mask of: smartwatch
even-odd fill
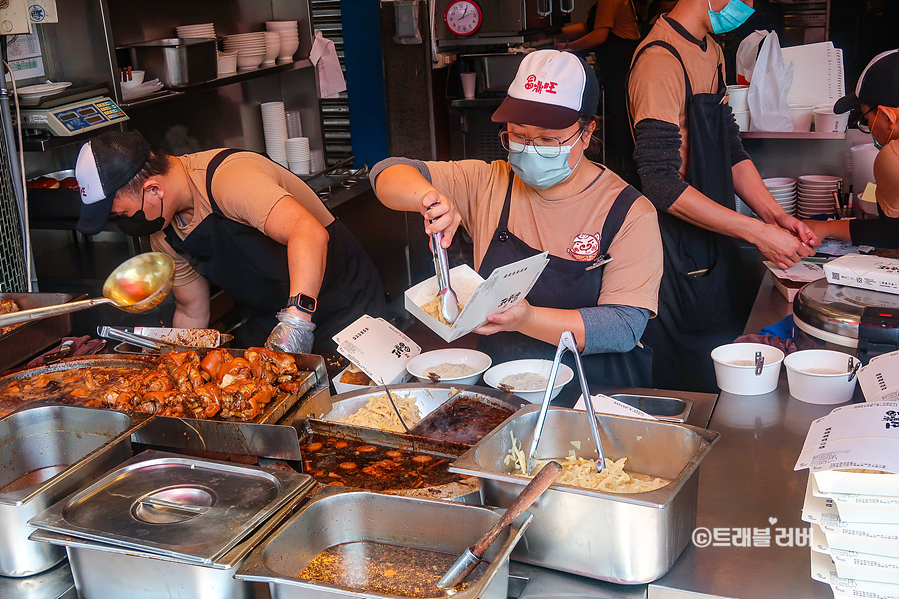
[[[317,306],[317,302],[316,298],[302,293],[289,297],[287,307],[295,307],[304,312],[312,314],[316,311]]]

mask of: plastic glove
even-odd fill
[[[270,334],[265,344],[266,348],[278,351],[294,353],[310,353],[314,339],[313,332],[317,328],[315,324],[297,316],[289,313],[285,310],[281,310],[277,315],[279,321]]]

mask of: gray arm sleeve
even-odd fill
[[[598,306],[578,309],[583,319],[586,333],[584,355],[599,353],[623,353],[632,350],[640,340],[651,313],[647,309],[623,305],[600,305]]]
[[[658,211],[667,211],[686,189],[688,185],[678,172],[682,162],[680,151],[682,141],[678,126],[674,124],[654,119],[643,119],[634,127],[635,141],[634,159],[636,161],[644,195],[652,202]]]
[[[370,172],[369,177],[373,190],[375,186],[377,178],[385,169],[398,164],[410,166],[417,169],[428,182],[432,183],[430,172],[427,166],[423,161],[401,157],[390,157],[376,163]]]
[[[730,145],[730,151],[731,165],[734,166],[742,161],[750,159],[750,157],[743,147],[740,135],[740,130],[733,116],[733,112],[732,107],[728,106],[731,112],[731,120],[729,125]]]

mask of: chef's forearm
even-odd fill
[[[386,206],[395,210],[419,212],[419,201],[421,197],[435,188],[422,172],[421,168],[404,162],[392,164],[378,171],[380,163],[373,169],[375,192],[381,202]]]
[[[783,209],[774,199],[751,160],[743,160],[732,167],[734,186],[737,195],[765,222],[769,224],[776,224],[776,219],[778,215],[783,213]]]
[[[318,226],[298,231],[289,238],[287,245],[288,262],[290,282],[288,295],[293,296],[301,293],[318,299],[326,267],[329,235],[324,227]],[[288,311],[307,320],[311,320],[311,315],[293,307]]]
[[[554,346],[558,345],[561,334],[566,331],[570,331],[574,334],[577,341],[579,350],[583,352],[586,336],[584,321],[580,313],[576,310],[568,310],[539,307],[532,307],[533,315],[527,322],[523,323],[520,332],[528,336],[545,342]]]
[[[173,288],[173,293],[176,300],[176,307],[173,319],[173,328],[205,328],[209,326],[210,312],[210,297],[208,281],[204,277],[199,277],[185,285],[180,285]]]

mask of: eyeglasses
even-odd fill
[[[580,128],[565,140],[560,140],[554,137],[537,137],[532,139],[520,134],[503,130],[499,134],[503,147],[511,153],[516,154],[524,152],[529,144],[533,146],[536,153],[541,156],[547,158],[555,158],[561,154],[561,147],[574,138],[582,134],[584,129]]]
[[[869,134],[871,133],[871,124],[867,121],[867,116],[871,111],[876,111],[877,107],[872,107],[863,113],[857,124],[859,130],[864,133]]]

